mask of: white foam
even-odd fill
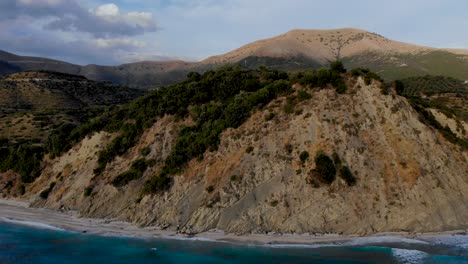
[[[443,235],[445,236],[440,236],[427,238],[427,240],[433,243],[441,245],[454,246],[465,249],[468,249],[468,235]]]
[[[261,246],[265,246],[273,248],[315,248],[332,247],[343,246],[343,244],[336,243],[336,244],[325,243],[307,244],[278,244],[273,243],[269,244],[265,244]]]
[[[170,235],[164,235],[159,237],[162,237],[160,238],[175,240],[179,240],[194,241],[211,242],[224,242],[219,240],[202,237],[195,237],[197,236],[191,237],[185,237],[178,235],[168,236]]]
[[[400,263],[414,264],[425,263],[427,262],[428,254],[422,251],[405,249],[392,248],[392,254],[395,259]]]
[[[399,237],[389,236],[378,236],[376,237],[370,237],[354,238],[351,240],[343,243],[343,244],[348,246],[363,245],[381,243],[397,243],[418,244],[431,244],[428,242],[416,239],[412,239]]]
[[[65,231],[64,229],[60,228],[50,225],[43,223],[28,221],[18,220],[1,217],[0,220],[0,221],[8,223],[26,226],[35,228],[52,230],[61,231]]]

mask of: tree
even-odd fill
[[[338,61],[335,61],[330,64],[330,68],[331,70],[336,72],[339,73],[346,73],[346,69],[344,67],[343,63],[341,61],[337,60]]]

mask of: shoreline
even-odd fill
[[[241,244],[250,244],[260,246],[303,247],[319,246],[360,245],[382,243],[406,243],[427,244],[451,237],[460,236],[462,240],[468,242],[467,230],[459,230],[440,232],[415,233],[401,232],[384,232],[367,236],[328,234],[317,235],[303,234],[249,234],[239,236],[215,230],[191,235],[182,234],[170,229],[165,230],[155,227],[146,227],[142,228],[127,222],[105,219],[83,218],[78,216],[78,212],[69,212],[65,213],[43,208],[30,208],[28,202],[0,199],[0,222],[22,225],[37,228],[75,232],[101,236],[128,237],[139,239],[166,239],[187,240]]]

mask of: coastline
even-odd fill
[[[181,234],[169,229],[163,230],[156,227],[146,227],[142,228],[127,222],[105,219],[83,218],[78,216],[78,212],[62,212],[41,208],[30,208],[28,202],[0,199],[0,222],[23,225],[54,230],[76,232],[104,236],[119,236],[146,239],[167,239],[190,240],[244,244],[288,247],[312,247],[342,245],[360,245],[380,243],[393,243],[424,244],[435,243],[445,240],[455,239],[454,243],[468,243],[468,230],[459,230],[440,232],[417,233],[397,232],[388,232],[375,234],[367,236],[328,234],[319,235],[299,234],[259,234],[235,235],[215,230],[191,235]]]

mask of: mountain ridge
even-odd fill
[[[197,62],[188,62],[179,60],[171,61],[144,61],[113,66],[87,65],[79,65],[38,57],[24,57],[5,52],[0,52],[0,62],[11,64],[9,72],[17,70],[53,70],[73,74],[85,76],[90,79],[100,81],[105,80],[120,84],[143,88],[155,88],[172,84],[184,80],[187,74],[192,71],[203,72],[228,64],[237,64],[255,68],[261,65],[286,70],[326,67],[331,62],[337,59],[343,60],[347,68],[351,68],[367,66],[387,79],[393,79],[430,74],[435,75],[445,75],[463,80],[468,80],[468,50],[456,49],[434,48],[422,46],[391,40],[378,34],[359,29],[349,28],[321,30],[295,29],[274,37],[260,40],[246,44],[235,50],[219,55],[213,56]],[[0,75],[4,74],[0,66]]]

